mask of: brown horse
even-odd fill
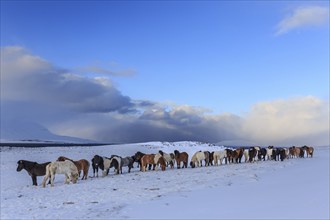
[[[232,162],[235,163],[233,162],[237,163],[241,163],[241,159],[243,155],[244,152],[244,148],[240,148],[233,150],[231,156]]]
[[[293,150],[294,154],[294,155],[296,158],[301,157],[301,151],[302,151],[304,150],[299,147],[294,147],[294,152]]]
[[[306,157],[309,157],[307,156],[313,157],[314,148],[313,147],[309,147],[305,145],[305,146],[302,147],[302,150],[303,148],[306,152]]]
[[[157,159],[157,162],[155,159],[155,154],[146,154],[142,156],[141,161],[141,165],[140,170],[144,172],[146,171],[146,168],[148,164],[154,165],[153,166],[153,170],[159,163],[163,172],[166,168],[166,163],[163,157],[162,156]]]
[[[72,159],[67,158],[63,156],[61,156],[56,160],[58,161],[62,161],[69,160],[73,162],[77,168],[78,170],[79,176],[80,178],[81,170],[83,170],[83,175],[82,180],[86,180],[88,176],[88,172],[90,164],[88,160],[82,159],[77,161],[73,161]]]
[[[185,152],[180,152],[177,150],[174,151],[174,152],[176,163],[177,161],[177,168],[180,169],[180,164],[182,160],[183,164],[182,168],[187,168],[188,166],[188,159],[189,157],[187,153]]]
[[[297,147],[293,146],[289,148],[289,152],[290,158],[294,158],[295,154],[295,148]]]

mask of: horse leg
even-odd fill
[[[46,182],[49,177],[49,176],[50,175],[46,174],[42,182],[42,187],[45,188]]]
[[[55,172],[51,172],[50,175],[51,188],[52,187],[54,186],[54,184]]]
[[[42,187],[45,188],[46,182],[47,180],[50,176],[50,172],[47,168],[46,166],[46,173],[42,182]]]
[[[181,161],[177,160],[177,169],[178,169],[182,168],[180,166]]]
[[[81,180],[87,179],[86,169],[83,170],[83,175]]]
[[[68,175],[69,174],[65,174],[65,184],[69,184],[70,179]]]
[[[32,174],[31,178],[32,178],[33,185],[37,186],[37,179],[36,175]]]

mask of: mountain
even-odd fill
[[[58,142],[81,143],[90,143],[96,141],[74,137],[57,135],[51,132],[45,127],[37,123],[27,121],[13,120],[5,120],[1,122],[0,138],[1,142],[14,142],[18,141],[41,142]]]

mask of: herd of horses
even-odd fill
[[[212,152],[206,151],[197,151],[192,157],[190,163],[191,168],[199,167],[203,166],[216,166],[229,163],[241,163],[244,155],[245,162],[252,162],[269,160],[282,161],[286,159],[293,158],[313,157],[314,148],[308,146],[298,147],[294,146],[289,148],[277,148],[269,145],[267,148],[257,147],[226,149]],[[163,172],[169,166],[173,169],[176,163],[177,169],[184,168],[188,168],[188,162],[189,156],[187,152],[180,152],[176,150],[172,153],[166,153],[160,150],[155,154],[145,154],[139,151],[132,156],[123,157],[116,155],[112,155],[109,157],[96,155],[91,159],[93,171],[93,177],[98,177],[98,171],[102,169],[102,177],[107,176],[113,167],[116,174],[122,174],[122,167],[128,167],[129,174],[135,162],[139,165],[140,171],[144,172],[151,169],[156,170],[160,167]],[[37,176],[44,176],[41,186],[45,188],[47,180],[49,180],[48,184],[54,185],[55,174],[65,174],[65,184],[76,183],[82,172],[82,180],[87,180],[90,165],[89,161],[85,159],[75,161],[61,155],[56,161],[39,164],[40,163],[20,159],[17,163],[17,171],[26,170],[32,179],[32,184],[37,186]]]

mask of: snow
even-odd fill
[[[253,163],[229,164],[216,167],[208,167],[181,169],[170,169],[154,171],[140,172],[136,166],[132,169],[131,173],[127,173],[127,168],[123,168],[123,174],[117,176],[111,171],[109,176],[79,180],[77,184],[64,184],[64,175],[56,175],[54,188],[47,185],[45,189],[40,186],[43,177],[38,177],[38,186],[32,186],[32,182],[25,170],[17,173],[16,169],[17,161],[22,159],[40,162],[53,161],[62,155],[75,159],[91,159],[95,154],[106,156],[113,154],[124,156],[130,156],[139,151],[146,153],[157,153],[159,149],[169,153],[176,149],[187,152],[190,158],[197,150],[207,150],[211,151],[223,149],[223,146],[216,146],[211,143],[187,142],[155,142],[88,147],[9,148],[1,147],[1,219],[137,219],[288,219],[329,219],[329,147],[317,147],[313,158],[290,159],[282,162],[270,161],[264,161]],[[91,167],[88,176],[92,175]]]

